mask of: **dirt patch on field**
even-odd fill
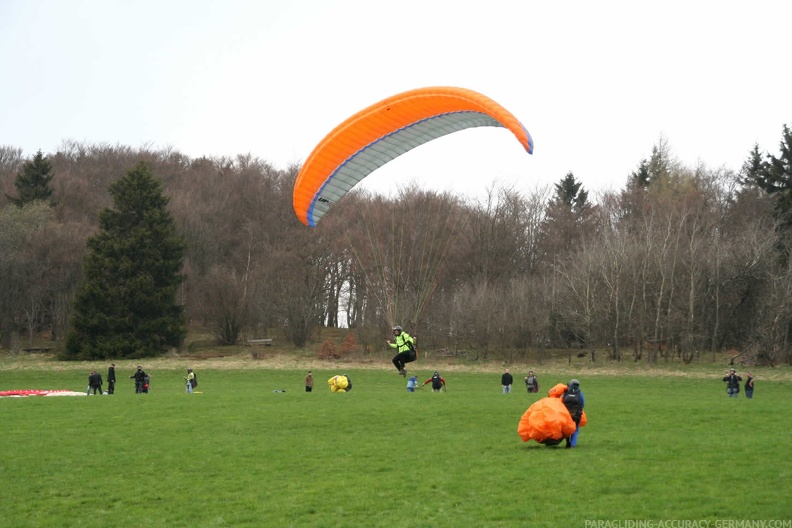
[[[103,370],[113,362],[120,377],[134,372],[137,365],[142,365],[146,371],[154,373],[159,370],[180,370],[190,368],[205,370],[254,370],[258,369],[279,370],[394,370],[389,355],[379,354],[336,360],[320,360],[305,353],[264,349],[256,351],[248,348],[234,351],[218,349],[169,355],[161,358],[85,361],[58,361],[53,354],[37,353],[0,353],[0,371],[15,370],[88,371],[95,369]],[[547,360],[539,363],[492,361],[477,361],[428,355],[407,366],[409,370],[421,373],[436,370],[443,372],[467,372],[490,373],[497,377],[507,367],[518,380],[533,369],[541,379],[589,376],[634,376],[706,379],[718,379],[725,375],[729,364],[689,364],[663,363],[652,365],[628,362],[601,362],[557,360]],[[752,367],[751,371],[757,379],[776,381],[792,381],[792,370],[788,367]],[[740,374],[744,376],[745,367],[739,367]]]

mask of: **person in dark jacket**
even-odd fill
[[[528,393],[535,393],[539,391],[539,384],[538,379],[535,375],[533,370],[530,370],[528,374],[525,378],[525,382]]]
[[[506,369],[501,378],[502,394],[509,394],[511,391],[511,387],[513,383],[513,376],[510,374],[509,369]]]
[[[577,439],[580,427],[580,423],[584,407],[584,397],[577,379],[571,379],[567,387],[562,396],[562,401],[576,425],[575,432],[564,440],[566,440],[565,448],[571,448],[576,447],[577,443]]]
[[[746,376],[747,378],[744,387],[745,395],[747,399],[752,399],[754,388],[754,380],[750,371],[746,371]]]
[[[97,392],[101,395],[102,393],[102,379],[101,375],[94,370],[92,370],[88,378],[88,389],[87,394],[89,395],[92,389],[94,394],[96,396]]]
[[[146,384],[147,374],[143,371],[142,366],[137,366],[137,369],[135,373],[128,378],[134,379],[135,387],[135,393],[142,393]]]
[[[114,388],[116,380],[115,368],[115,364],[111,364],[111,365],[108,369],[107,379],[108,385],[108,389],[107,394],[114,394]]]
[[[723,377],[722,381],[727,382],[727,393],[729,398],[737,398],[739,397],[741,377],[736,374],[736,370],[731,368],[728,375]]]

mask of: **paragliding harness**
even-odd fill
[[[345,376],[347,380],[348,384],[345,390],[347,392],[351,391],[352,389],[352,383],[350,377],[347,375],[345,375]]]
[[[534,392],[538,392],[538,385],[537,381],[536,376],[528,376],[527,375],[526,380],[527,391],[532,393]]]
[[[442,383],[441,378],[439,374],[435,373],[431,378],[432,382],[432,386],[433,390],[441,390],[442,388]]]
[[[580,392],[579,386],[571,386],[563,393],[562,401],[569,411],[572,418],[577,425],[580,422],[582,411]]]
[[[405,343],[409,348],[409,355],[410,353],[409,360],[406,362],[411,362],[416,360],[417,358],[417,350],[413,342],[409,341]]]
[[[197,387],[198,383],[197,382],[197,376],[193,371],[193,377],[190,381],[191,385],[193,389]]]

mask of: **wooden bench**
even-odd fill
[[[261,339],[250,339],[246,340],[245,345],[248,346],[253,346],[257,345],[266,346],[272,346],[273,340],[270,338],[263,338]]]

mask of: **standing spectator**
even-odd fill
[[[101,395],[102,393],[102,379],[101,375],[94,370],[92,370],[88,378],[88,388],[87,395],[90,395],[92,389],[95,396],[97,392]]]
[[[584,396],[580,388],[578,380],[572,378],[562,396],[562,401],[576,425],[574,433],[566,438],[566,448],[572,448],[576,447],[578,434],[580,427],[580,423],[584,407]]]
[[[197,386],[196,376],[191,368],[187,370],[187,374],[184,378],[186,385],[186,393],[193,393],[194,388]]]
[[[736,374],[736,370],[732,368],[727,376],[723,377],[722,381],[727,382],[727,393],[729,398],[738,398],[740,390],[740,383],[742,380],[742,378]]]
[[[506,369],[502,376],[501,380],[502,390],[502,394],[509,394],[511,391],[511,387],[513,383],[513,377],[510,373],[509,369]]]
[[[535,393],[539,391],[539,384],[538,379],[535,375],[533,370],[529,370],[528,376],[525,377],[525,382],[528,393]]]
[[[312,371],[308,371],[308,372],[305,378],[305,392],[312,392],[313,384],[313,378]]]
[[[143,371],[142,366],[138,365],[135,373],[128,378],[134,379],[135,387],[135,393],[138,394],[143,392],[143,388],[146,383],[147,374]]]
[[[417,376],[413,375],[408,379],[407,386],[407,391],[410,392],[415,392],[417,385],[418,381]]]
[[[114,362],[108,369],[107,379],[108,385],[108,389],[107,394],[114,394],[114,389],[116,380],[115,367]]]
[[[745,395],[747,399],[752,399],[754,388],[754,380],[750,371],[746,371],[746,376],[747,378],[744,387]]]
[[[431,377],[423,383],[422,387],[431,382],[432,384],[432,392],[441,392],[447,386],[445,381],[436,370]]]

